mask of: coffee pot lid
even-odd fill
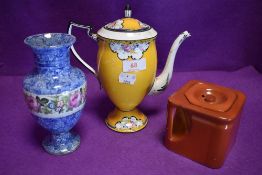
[[[127,4],[125,8],[125,17],[117,20],[108,24],[103,27],[97,32],[98,36],[102,37],[103,38],[115,40],[129,40],[127,41],[134,40],[139,40],[152,38],[156,37],[157,33],[153,28],[146,24],[136,19],[131,17],[132,12],[129,4]]]

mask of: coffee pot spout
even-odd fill
[[[168,56],[165,66],[163,70],[159,76],[155,78],[154,84],[153,85],[148,95],[151,95],[158,94],[164,91],[167,87],[172,77],[173,72],[173,68],[176,54],[179,47],[185,39],[191,36],[189,32],[187,30],[179,35],[173,43]]]

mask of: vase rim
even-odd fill
[[[24,39],[24,43],[28,45],[33,48],[40,49],[48,49],[65,47],[73,45],[76,40],[76,37],[72,35],[65,33],[40,33],[42,34],[37,34],[29,36]]]

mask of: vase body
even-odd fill
[[[99,48],[97,61],[98,69],[98,76],[103,88],[116,107],[114,111],[109,114],[106,120],[106,123],[109,128],[119,132],[134,132],[143,129],[146,125],[148,120],[146,116],[135,107],[141,103],[141,102],[151,89],[156,74],[157,64],[157,57],[155,43],[155,38],[151,39],[138,41],[120,41],[104,39],[99,38],[98,41]]]
[[[75,37],[71,35],[59,33],[51,33],[47,34],[42,34],[30,36],[25,39],[25,43],[32,48],[36,59],[36,67],[33,72],[26,76],[23,83],[25,99],[32,114],[40,125],[51,132],[51,136],[47,137],[42,144],[46,151],[52,154],[59,155],[67,154],[76,150],[80,143],[80,137],[77,135],[69,132],[72,127],[76,124],[79,119],[85,103],[86,93],[86,81],[84,73],[80,69],[72,67],[70,64],[70,56],[69,51],[70,47],[75,41]]]

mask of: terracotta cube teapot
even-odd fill
[[[191,35],[186,31],[179,35],[174,42],[170,50],[164,69],[160,75],[156,78],[157,62],[157,53],[155,41],[156,40],[157,32],[150,26],[138,20],[131,17],[131,9],[128,4],[125,9],[125,17],[110,23],[101,28],[96,34],[91,32],[91,26],[85,26],[71,22],[68,31],[69,34],[71,34],[73,26],[86,29],[89,36],[98,43],[99,48],[97,55],[97,71],[87,64],[77,53],[74,47],[72,45],[71,49],[76,58],[96,76],[109,97],[116,107],[106,118],[106,123],[108,127],[117,132],[134,132],[142,129],[147,125],[148,120],[146,116],[136,108],[147,94],[158,94],[165,90],[171,80],[173,71],[173,66],[178,48],[185,39]]]

